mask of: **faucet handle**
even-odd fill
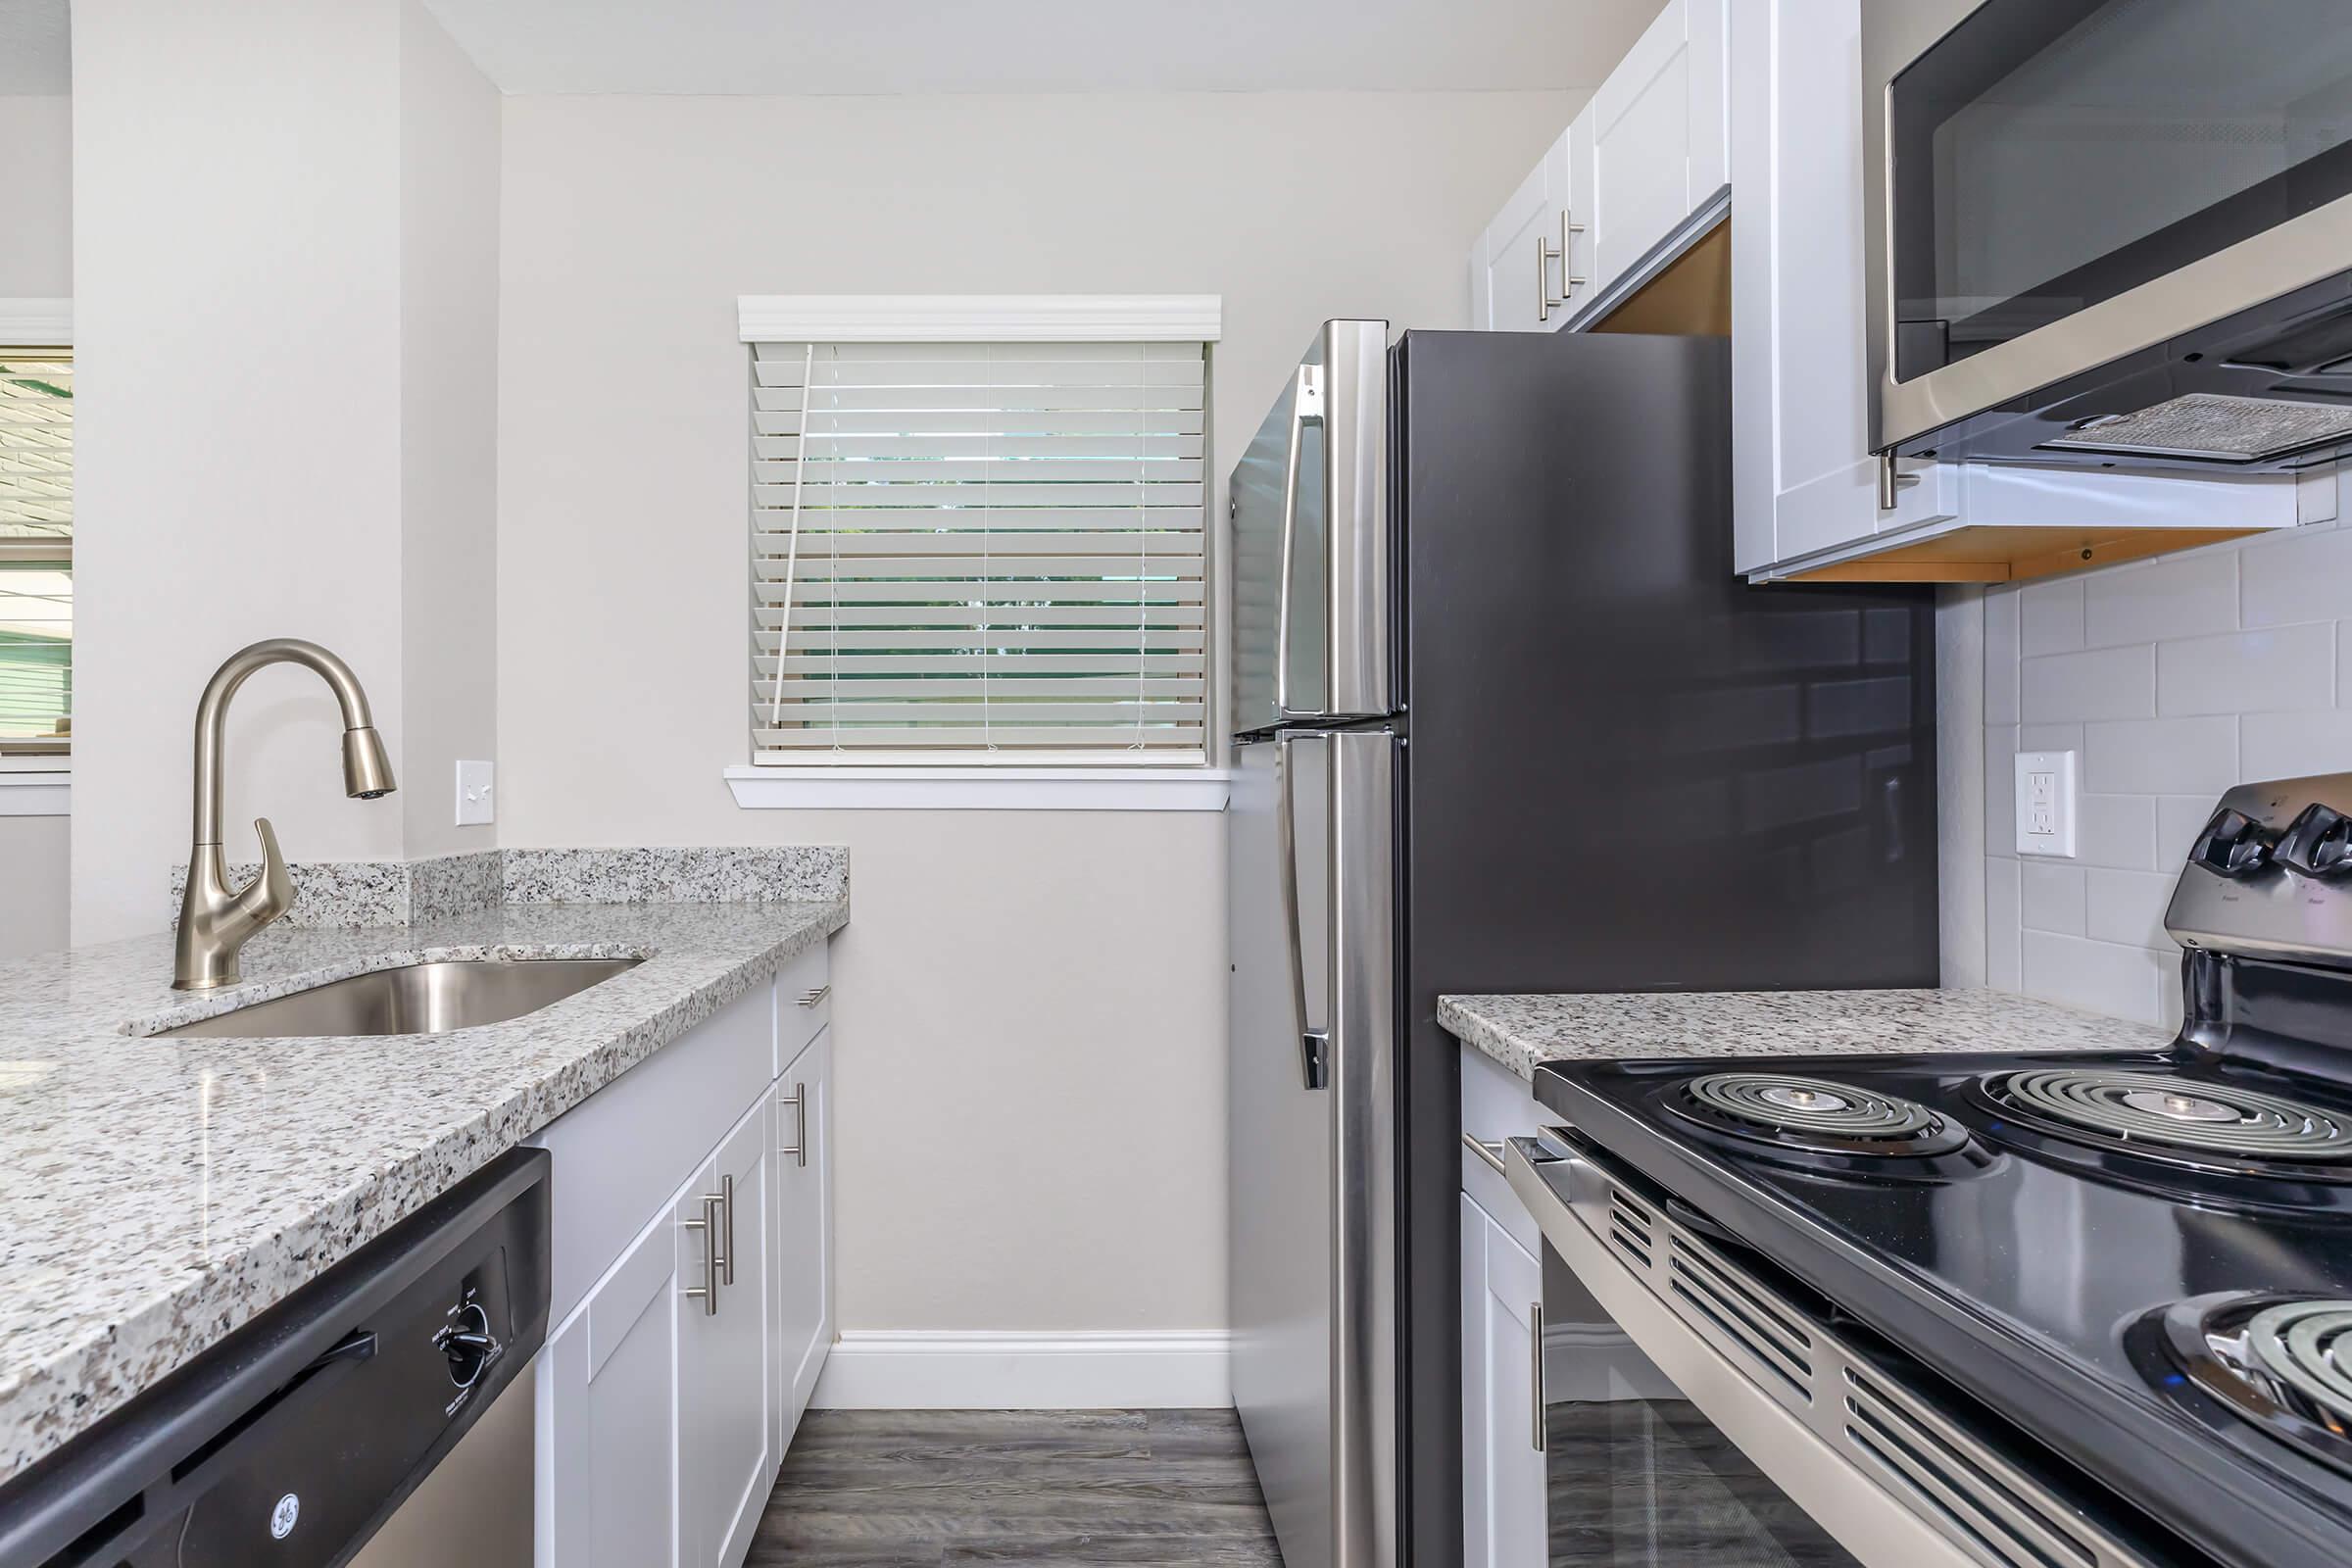
[[[266,818],[256,818],[255,828],[262,847],[262,866],[254,880],[236,896],[256,919],[257,924],[273,920],[290,908],[295,901],[295,892],[288,868],[270,822]]]

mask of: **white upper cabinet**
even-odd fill
[[[1868,450],[1861,113],[1858,0],[1749,0],[1731,18],[1732,183],[1737,194],[1733,240],[1735,568],[1746,573],[1845,542],[1946,520],[1956,510],[1955,476],[1931,465],[1899,485],[1893,510],[1880,509],[1878,465]]]
[[[1555,330],[1595,320],[1720,220],[1729,177],[1726,25],[1730,0],[1672,0],[1494,217],[1471,248],[1472,325],[1487,330]]]
[[[1572,267],[1563,267],[1560,249],[1575,220],[1570,210],[1571,147],[1576,131],[1573,126],[1558,137],[1490,223],[1471,252],[1472,326],[1484,330],[1552,331],[1565,323],[1584,291],[1574,284]]]
[[[1732,178],[1728,135],[1726,49],[1729,0],[1672,0],[1594,93],[1589,105],[1591,195],[1582,218],[1589,237],[1591,285],[1583,307],[1600,315],[1720,218],[1718,199]]]

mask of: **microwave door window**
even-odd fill
[[[1612,1320],[1552,1249],[1544,1249],[1545,1474],[1548,1568],[1859,1568],[1859,1563],[1804,1513],[1700,1412]]]
[[[1896,380],[1910,380],[2071,316],[2352,192],[2352,31],[2341,0],[1987,0],[1890,82],[1888,100]]]

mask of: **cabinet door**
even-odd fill
[[[1571,133],[1564,130],[1489,224],[1473,256],[1473,325],[1488,330],[1555,330],[1571,312],[1561,293],[1567,285],[1559,251],[1563,234],[1562,215],[1567,198]]]
[[[1958,485],[1948,468],[1906,474],[1892,510],[1880,510],[1877,464],[1869,452],[1865,340],[1862,103],[1852,80],[1859,43],[1860,0],[1757,0],[1733,12],[1729,45],[1733,135],[1733,315],[1735,568],[1743,572],[1884,533],[1948,520],[1958,513]]]
[[[1484,1492],[1485,1529],[1494,1568],[1518,1568],[1546,1562],[1545,1455],[1534,1442],[1538,1403],[1535,1369],[1537,1321],[1543,1293],[1541,1265],[1499,1225],[1487,1219],[1482,1337],[1486,1351],[1487,1466]]]
[[[787,1069],[776,1087],[776,1331],[780,1455],[808,1403],[834,1337],[829,1109],[831,1042],[829,1030],[821,1033]]]
[[[1691,68],[1687,31],[1690,0],[1672,0],[1593,95],[1594,198],[1589,222],[1593,241],[1593,288],[1603,291],[1690,215],[1692,203],[1689,180]]]
[[[771,1112],[764,1090],[679,1200],[675,1216],[679,1235],[679,1491],[685,1562],[692,1568],[734,1568],[744,1557],[773,1483],[775,1473],[768,1291],[769,1199]],[[711,1292],[709,1296],[684,1297],[685,1289]]]
[[[677,1282],[675,1233],[665,1213],[630,1246],[541,1353],[537,1377],[536,1555],[537,1568],[657,1568],[678,1562],[676,1326]]]
[[[1489,1216],[1466,1193],[1459,1200],[1462,1427],[1464,1562],[1467,1568],[1496,1568],[1491,1543],[1488,1498],[1490,1425],[1488,1380],[1486,1255]]]

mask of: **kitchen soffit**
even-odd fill
[[[1007,0],[983,7],[941,0],[865,7],[796,0],[714,0],[682,9],[633,0],[426,0],[428,8],[506,93],[855,94],[1165,91],[1557,89],[1599,83],[1661,7],[1657,0],[1294,0],[1271,6],[1260,0]]]

